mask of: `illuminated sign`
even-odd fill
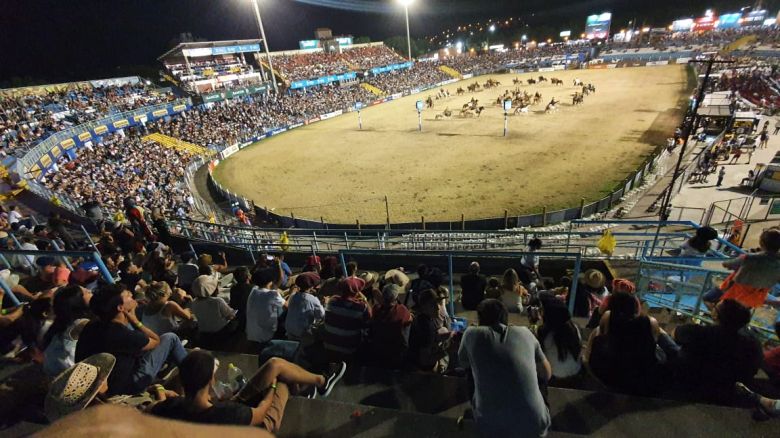
[[[588,39],[592,39],[597,38],[602,39],[608,37],[611,23],[611,13],[605,13],[591,15],[587,17],[586,22],[585,33]]]
[[[682,19],[673,21],[672,26],[672,31],[677,32],[685,32],[689,31],[693,28],[694,24],[693,19]]]
[[[559,36],[562,38],[570,37],[571,35],[571,31],[569,30],[564,31],[560,32]]]
[[[719,16],[717,23],[717,29],[726,29],[739,27],[740,23],[739,21],[741,17],[741,13],[730,13],[724,14]]]

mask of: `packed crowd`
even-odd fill
[[[438,68],[443,64],[433,61],[424,61],[422,62],[417,62],[409,69],[397,70],[369,77],[367,82],[388,94],[392,94],[409,91],[416,88],[420,88],[433,85],[453,78],[442,71]]]
[[[780,108],[780,73],[776,72],[776,67],[754,63],[751,67],[735,69],[724,71],[718,80],[717,88],[721,91],[731,91],[735,96],[739,96],[744,98],[754,105],[767,109],[769,114],[773,114],[776,109]]]
[[[15,307],[5,296],[0,323],[0,349],[18,360],[37,360],[50,380],[44,409],[50,421],[98,404],[130,405],[153,416],[199,423],[254,425],[273,433],[280,429],[286,402],[289,396],[326,397],[352,363],[473,378],[473,417],[484,436],[543,436],[551,425],[546,386],[562,385],[593,376],[613,391],[652,396],[676,387],[689,399],[728,403],[745,396],[770,413],[779,413],[774,400],[759,397],[748,388],[760,366],[774,379],[780,378],[780,347],[765,351],[746,329],[751,309],[764,302],[779,302],[768,290],[780,280],[780,228],[769,228],[761,235],[760,250],[723,264],[735,274],[704,296],[713,311],[714,325],[682,324],[669,334],[646,311],[631,280],[615,279],[608,283],[605,273],[591,268],[579,278],[550,278],[537,252],[543,248],[540,239],[530,240],[526,255],[499,277],[486,277],[476,261],[458,278],[460,306],[478,312],[475,326],[446,312],[451,295],[444,272],[421,264],[412,275],[397,267],[384,272],[361,270],[354,260],[341,267],[336,257],[309,256],[301,270],[294,272],[281,256],[262,256],[253,267],[230,267],[225,254],[172,253],[166,223],[158,217],[150,224],[137,206],[127,205],[127,221],[110,225],[100,234],[97,245],[105,265],[118,284],[99,281],[92,262],[75,260],[72,269],[52,257],[25,258],[18,269],[29,276],[5,275],[13,293],[28,305]],[[218,382],[215,377],[220,364],[208,351],[184,349],[192,345],[242,345],[245,350],[259,355],[269,347],[278,353],[249,378],[229,366],[232,381]],[[679,249],[685,257],[703,257],[710,251],[714,230],[703,228]],[[26,240],[60,238],[56,220],[26,235]],[[509,314],[526,313],[531,326],[510,325]],[[594,330],[586,341],[568,310]],[[25,218],[11,212],[0,213],[0,220],[21,222]],[[307,370],[287,360],[300,355],[306,358]],[[170,376],[177,367],[181,386],[175,391]],[[13,415],[20,408],[9,406],[7,411]],[[569,294],[576,280],[577,294]]]
[[[54,169],[42,180],[45,185],[56,193],[65,194],[80,205],[96,202],[111,213],[122,212],[125,206],[120,199],[132,198],[135,203],[148,211],[158,210],[167,215],[185,216],[192,210],[192,198],[183,182],[184,172],[192,157],[188,153],[163,147],[155,143],[140,139],[144,132],[131,128],[124,134],[115,133],[104,136],[99,143],[82,148],[74,160],[64,153],[58,160]]]
[[[169,120],[160,120],[147,124],[150,130],[155,131],[203,146],[222,146],[250,140],[265,132],[279,127],[302,122],[327,113],[352,108],[356,102],[367,102],[373,98],[370,92],[358,86],[342,87],[335,85],[329,85],[291,92],[280,96],[251,97],[241,100],[228,101],[216,104],[206,109],[198,109]]]
[[[173,98],[171,94],[157,93],[154,88],[148,87],[142,83],[131,85],[95,87],[85,86],[80,88],[72,87],[58,91],[50,91],[44,94],[34,94],[6,96],[0,95],[0,153],[4,156],[10,154],[18,155],[26,152],[32,145],[54,133],[76,125],[101,118],[113,113],[118,113],[149,105],[165,102]]]
[[[319,52],[290,55],[278,55],[273,57],[274,66],[290,81],[309,79],[355,71],[366,70],[377,67],[403,62],[402,58],[391,49],[382,45],[346,49],[339,53],[331,53]]]

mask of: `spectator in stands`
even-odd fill
[[[120,284],[102,286],[90,301],[90,308],[97,318],[86,325],[77,342],[75,360],[80,361],[96,353],[109,353],[116,357],[115,370],[108,379],[108,394],[134,394],[141,391],[150,385],[167,362],[177,366],[185,358],[186,353],[178,336],[170,332],[159,336],[140,322],[136,316],[137,301],[133,300],[131,292]],[[133,329],[127,326],[132,325]]]
[[[419,264],[416,271],[418,277],[412,280],[411,280],[409,289],[404,301],[404,304],[409,308],[413,308],[417,302],[417,297],[421,291],[432,288],[433,287],[427,278],[430,270],[428,266],[424,264]]]
[[[596,269],[590,269],[580,276],[577,287],[576,295],[572,297],[570,293],[568,300],[574,299],[574,307],[573,316],[579,317],[590,318],[593,310],[599,306],[608,292],[605,287],[606,279],[603,273]]]
[[[19,226],[23,226],[28,229],[32,228],[32,219],[29,217],[23,216],[18,210],[16,205],[12,205],[8,207],[8,221],[9,225],[19,224]]]
[[[761,252],[753,254],[744,254],[735,259],[724,262],[723,266],[734,271],[724,280],[718,288],[714,288],[703,295],[703,300],[710,305],[724,299],[733,298],[748,307],[755,308],[764,304],[772,287],[780,281],[780,227],[771,227],[763,231],[759,239],[759,244]]]
[[[142,312],[142,322],[150,329],[159,335],[166,333],[175,333],[182,337],[187,337],[189,329],[193,327],[195,320],[195,315],[188,309],[182,307],[178,302],[183,302],[186,295],[182,289],[176,288],[174,291],[165,281],[154,281],[145,288],[145,297],[148,302]],[[172,298],[172,293],[177,296]]]
[[[206,253],[201,254],[198,258],[197,264],[199,269],[206,267],[210,268],[212,272],[217,274],[216,277],[218,279],[223,275],[229,274],[229,267],[227,261],[225,252],[221,251],[218,254],[218,259],[221,260],[221,263],[217,263],[211,255]]]
[[[463,335],[458,354],[461,365],[470,370],[474,380],[474,391],[472,406],[479,434],[487,437],[510,436],[545,436],[552,422],[540,389],[540,381],[545,382],[551,377],[551,367],[538,341],[528,328],[508,325],[508,315],[506,307],[499,300],[487,299],[481,303],[478,309],[479,326],[468,328]]]
[[[401,286],[391,283],[384,286],[382,290],[382,302],[373,307],[369,333],[370,356],[378,365],[394,368],[400,367],[403,363],[408,347],[409,330],[412,323],[412,315],[406,307],[398,302],[398,296],[403,290]]]
[[[465,310],[476,310],[478,305],[485,297],[485,290],[487,286],[487,281],[485,276],[480,273],[480,267],[478,262],[474,261],[469,265],[469,273],[462,275],[460,280],[462,291],[461,302]]]
[[[696,229],[695,235],[687,240],[680,248],[680,257],[705,257],[711,248],[711,241],[718,237],[717,231],[707,225]]]
[[[70,222],[62,218],[58,212],[52,211],[49,216],[47,223],[47,225],[54,235],[49,237],[51,238],[55,237],[61,239],[64,243],[66,250],[74,250],[78,249],[78,245],[66,227]]]
[[[660,332],[657,321],[653,318],[639,314],[636,298],[626,292],[618,292],[611,296],[609,308],[602,318],[599,327],[592,334],[584,357],[594,375],[608,386],[618,390],[636,394],[651,394],[659,389],[660,371],[656,354],[656,341]]]
[[[119,271],[119,275],[122,283],[126,285],[129,290],[135,294],[138,286],[142,289],[146,289],[147,284],[143,279],[143,269],[135,265],[132,259],[128,258],[119,263],[118,267]]]
[[[65,370],[75,365],[76,346],[80,334],[92,316],[89,306],[92,295],[91,290],[75,285],[60,288],[54,296],[52,307],[55,317],[53,323],[46,333],[43,344],[44,354],[43,369],[48,376],[53,377]]]
[[[501,292],[500,299],[505,306],[510,312],[519,313],[523,311],[523,302],[529,295],[527,290],[521,284],[517,272],[513,269],[509,268],[504,272],[501,287]]]
[[[733,299],[723,299],[714,309],[713,318],[717,324],[711,325],[688,324],[677,327],[674,333],[674,340],[664,332],[659,339],[659,344],[669,357],[677,382],[685,388],[698,394],[709,400],[720,402],[731,402],[734,394],[734,386],[737,381],[750,382],[760,367],[762,360],[762,351],[760,343],[744,330],[751,320],[750,309]]]
[[[237,329],[239,323],[235,319],[236,315],[236,311],[229,306],[223,298],[217,296],[219,291],[217,279],[210,275],[201,275],[195,279],[192,288],[192,293],[193,301],[191,305],[191,309],[195,316],[198,322],[198,331],[203,334],[217,334],[215,337],[232,333]]]
[[[541,300],[541,310],[542,324],[539,328],[537,334],[542,350],[550,363],[552,376],[557,379],[565,379],[578,375],[582,367],[581,358],[581,348],[582,342],[579,329],[573,322],[565,305],[562,301],[552,298]]]
[[[356,277],[349,277],[342,280],[339,284],[339,295],[334,295],[327,301],[324,320],[324,346],[329,355],[335,358],[350,358],[362,345],[371,316],[368,304],[360,295],[360,291],[365,287],[364,281]]]
[[[299,386],[306,387],[314,387],[317,395],[321,397],[327,397],[346,370],[346,363],[334,364],[326,375],[316,375],[280,358],[272,358],[263,365],[238,394],[229,401],[218,401],[213,399],[210,392],[216,382],[217,360],[207,351],[191,351],[179,366],[183,392],[181,397],[174,393],[164,392],[159,402],[150,408],[150,412],[157,416],[196,423],[258,426],[272,433],[277,433],[281,426],[284,412],[291,390]]]
[[[252,277],[247,267],[242,266],[233,271],[233,278],[235,283],[230,290],[230,307],[236,310],[236,318],[239,323],[239,330],[244,331],[246,326],[246,320],[247,302],[251,291],[253,287],[251,282]]]
[[[520,263],[521,264],[521,268],[518,274],[522,282],[526,285],[530,284],[533,281],[542,279],[539,269],[539,256],[533,254],[542,248],[542,243],[541,239],[534,237],[528,243],[528,254],[522,256]]]
[[[189,251],[187,251],[181,255],[181,262],[177,267],[177,272],[179,279],[179,285],[186,291],[190,291],[193,281],[199,276],[198,265],[192,261],[195,259],[195,254]]]
[[[281,294],[280,285],[283,273],[279,259],[274,257],[273,265],[269,269],[259,270],[253,278],[256,286],[250,293],[247,303],[247,317],[246,334],[248,340],[257,344],[260,350],[276,335],[278,330],[283,329],[284,325],[283,316],[286,304]]]
[[[410,363],[415,367],[423,371],[446,372],[448,364],[448,357],[447,352],[453,332],[449,331],[447,327],[437,327],[435,320],[439,315],[439,296],[435,290],[428,289],[419,293],[419,301],[415,309],[416,313],[410,329],[408,356]]]
[[[314,340],[313,330],[316,324],[319,324],[325,316],[325,310],[318,298],[316,296],[316,289],[320,283],[320,276],[315,272],[305,272],[298,275],[295,279],[295,286],[299,289],[288,300],[288,310],[285,322],[286,335],[288,339],[302,342],[303,345],[310,345]]]

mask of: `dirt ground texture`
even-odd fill
[[[452,96],[435,102],[434,109],[425,109],[422,114],[423,131],[419,133],[415,102],[436,93],[432,90],[362,110],[363,130],[358,130],[358,114],[353,112],[272,137],[235,153],[216,168],[215,177],[223,186],[278,214],[334,223],[384,223],[386,218],[384,195],[388,198],[390,219],[392,223],[428,221],[459,221],[462,213],[467,220],[494,217],[513,216],[578,206],[582,197],[589,202],[602,198],[670,136],[681,119],[688,92],[685,67],[676,65],[654,67],[491,75],[468,79],[445,87]],[[494,102],[506,89],[514,89],[512,78],[523,78],[522,90],[543,93],[542,103],[531,107],[529,113],[509,116],[509,136],[503,137],[503,110]],[[572,106],[574,77],[595,85],[596,93],[585,97],[584,105]],[[456,89],[477,81],[482,85],[490,77],[502,82],[499,88],[456,96]],[[460,118],[459,108],[473,97],[486,107],[480,118]],[[541,75],[563,79],[564,87],[548,83],[529,85],[524,80]],[[544,106],[553,96],[561,102],[556,113],[544,114]],[[454,112],[452,118],[435,120],[447,107]]]

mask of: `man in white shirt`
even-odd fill
[[[13,205],[9,207],[8,217],[8,221],[9,225],[13,225],[14,223],[18,223],[28,228],[32,227],[31,226],[30,219],[25,217],[17,211],[17,206]]]
[[[258,286],[252,289],[247,300],[246,319],[246,334],[248,340],[262,344],[269,342],[274,336],[278,327],[278,320],[285,310],[285,300],[281,297],[281,292],[278,288],[282,278],[281,263],[276,257],[271,268],[256,271],[253,275],[253,279]]]
[[[304,272],[297,276],[295,280],[295,285],[300,289],[290,297],[288,313],[285,319],[285,327],[288,339],[296,341],[310,341],[314,339],[311,331],[314,324],[324,318],[325,312],[324,308],[317,297],[314,295],[316,286],[319,286],[321,280],[319,275],[315,272]]]

